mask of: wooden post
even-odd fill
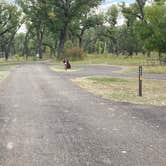
[[[139,96],[142,96],[142,65],[139,65]]]

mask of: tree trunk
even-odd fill
[[[40,28],[38,27],[36,27],[40,29],[37,29],[37,42],[38,48],[37,49],[37,53],[39,57],[39,59],[42,59],[43,57],[42,44],[43,46],[43,37],[45,30],[45,26],[43,27],[40,26]]]
[[[38,40],[38,51],[39,59],[42,59],[42,55],[43,57],[42,52],[42,39],[40,37]]]
[[[60,36],[58,50],[58,58],[60,58],[64,49],[64,45],[66,40],[67,34],[67,25],[69,24],[65,24],[63,28],[60,33]]]
[[[81,31],[80,35],[79,36],[79,48],[82,48],[83,35],[85,30],[84,27]]]
[[[80,36],[79,39],[79,48],[82,48],[82,36]]]
[[[2,34],[2,51],[4,52],[4,56],[6,61],[8,60],[9,54],[7,47],[7,43],[5,38]]]
[[[22,52],[22,56],[27,58],[26,59],[27,61],[28,57],[28,40],[29,30],[26,34],[24,41],[24,46]]]
[[[41,31],[38,31],[37,34],[37,57],[39,57],[39,59],[42,59],[42,44]]]

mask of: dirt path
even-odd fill
[[[166,107],[155,107],[118,103],[108,101],[95,96],[79,88],[69,81],[69,78],[91,74],[97,75],[98,70],[93,67],[86,73],[82,71],[75,73],[67,73],[63,74],[50,71],[47,65],[35,63],[34,64],[21,65],[15,69],[9,78],[1,84],[0,93],[0,166],[123,166],[165,166],[166,160]],[[103,69],[101,74],[109,71]]]

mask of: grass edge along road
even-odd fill
[[[51,66],[50,69],[56,72],[75,72],[80,70],[82,69],[78,68],[74,67],[75,68],[72,67],[71,69],[65,70],[63,65],[59,66],[57,65],[53,65],[55,66]]]
[[[160,80],[143,79],[143,97],[139,97],[138,94],[138,80],[133,78],[123,78],[97,77],[82,77],[84,78],[80,78],[72,79],[72,81],[81,87],[96,95],[98,95],[104,98],[113,100],[114,101],[127,102],[137,104],[145,104],[150,105],[165,106],[166,104],[166,92],[165,94],[166,86],[166,81]]]
[[[8,64],[6,65],[0,65],[0,81],[4,80],[5,79],[9,76],[10,72],[10,70],[16,67],[17,66]]]
[[[1,81],[7,78],[10,72],[8,71],[0,71],[0,81]]]
[[[149,74],[166,74],[166,66],[143,66],[143,72]],[[133,73],[137,73],[138,71],[138,66],[120,66],[122,69],[118,71],[114,72],[117,73],[130,73],[128,74]]]

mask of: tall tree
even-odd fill
[[[77,37],[78,37],[79,43],[79,47],[82,48],[83,36],[85,32],[86,31],[90,29],[91,28],[97,28],[97,26],[99,26],[103,25],[104,21],[104,18],[102,14],[93,14],[91,11],[90,13],[84,14],[79,18],[81,19],[77,19],[73,21],[70,25],[69,29],[72,34]]]
[[[63,51],[65,42],[67,37],[67,33],[69,26],[69,25],[73,20],[74,19],[78,19],[82,16],[81,15],[88,13],[91,9],[92,8],[96,7],[102,0],[65,0],[60,0],[54,1],[56,0],[51,0],[51,4],[50,2],[53,11],[55,11],[57,19],[58,22],[60,26],[59,27],[59,38],[58,53],[58,57],[60,57]]]
[[[21,18],[21,12],[15,5],[4,3],[3,2],[0,6],[0,40],[2,44],[2,50],[5,54],[5,58],[7,61],[9,54],[11,45],[16,33],[20,27],[22,23]]]
[[[152,4],[154,5],[145,8],[145,14],[146,24],[144,23],[141,24],[142,30],[140,30],[140,32],[141,36],[144,41],[145,45],[145,47],[151,51],[158,51],[160,57],[162,52],[163,53],[166,52],[166,15],[166,5],[159,3],[155,4]]]
[[[110,7],[106,13],[106,20],[109,25],[107,28],[107,35],[110,41],[110,43],[112,47],[113,52],[115,52],[118,56],[118,38],[117,34],[118,28],[116,27],[117,23],[118,15],[119,13],[117,5],[114,5],[110,6]]]
[[[27,20],[31,23],[31,27],[33,26],[34,30],[35,28],[37,39],[37,45],[36,52],[39,56],[40,60],[42,57],[42,47],[43,37],[45,32],[46,26],[46,22],[48,14],[47,5],[47,1],[45,0],[25,0],[27,1],[21,0],[16,0],[17,2],[21,7],[25,15],[26,19]]]

